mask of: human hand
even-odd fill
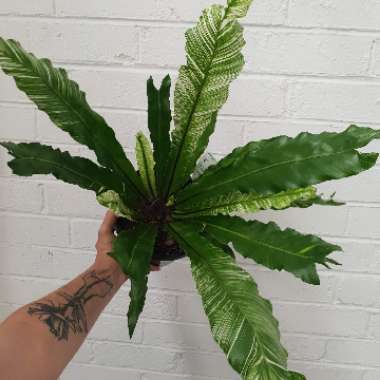
[[[98,268],[111,270],[112,272],[120,282],[121,284],[125,282],[128,278],[123,272],[117,262],[107,254],[112,251],[112,245],[115,238],[114,228],[115,228],[117,217],[111,210],[108,210],[99,229],[98,234],[98,238],[97,242],[95,246],[97,251],[97,253],[94,265]],[[153,265],[151,267],[151,271],[158,271],[160,266]]]
[[[115,278],[121,284],[125,282],[129,278],[122,272],[121,268],[117,262],[113,258],[108,255],[112,250],[112,245],[115,238],[114,228],[117,220],[117,216],[110,210],[108,210],[105,215],[102,223],[99,229],[98,233],[98,237],[97,241],[95,245],[97,252],[95,261],[94,266],[102,270],[107,270],[111,271]]]

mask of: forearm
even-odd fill
[[[46,296],[19,309],[5,320],[0,326],[0,371],[2,378],[16,380],[22,379],[37,380],[56,380],[82,344],[99,315],[126,279],[116,265],[109,265],[105,267],[95,263],[86,271],[60,289]]]

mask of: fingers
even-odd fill
[[[99,236],[105,236],[103,237],[110,236],[114,237],[114,228],[117,220],[117,216],[110,210],[108,210],[104,218],[99,230]]]

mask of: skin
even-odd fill
[[[112,212],[108,211],[99,230],[96,246],[97,253],[95,261],[87,270],[61,288],[49,294],[42,298],[22,307],[9,316],[0,326],[0,368],[1,378],[5,380],[56,380],[73,357],[85,340],[89,332],[101,313],[119,289],[128,279],[114,260],[106,254],[112,250],[112,243],[115,237],[113,227],[116,221],[116,217]],[[153,270],[159,270],[156,266]]]

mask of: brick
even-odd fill
[[[139,73],[132,73],[125,71],[103,71],[99,72],[95,71],[74,71],[72,76],[80,83],[84,90],[88,92],[88,98],[93,106],[121,107],[131,109],[146,110],[147,105],[146,92],[146,83],[147,75]],[[265,80],[254,78],[245,78],[237,80],[232,84],[230,98],[221,112],[236,115],[238,109],[240,114],[255,116],[277,116],[283,113],[284,109],[285,93],[285,82],[280,80],[273,80],[269,79]],[[97,91],[99,86],[103,88],[101,92]],[[249,98],[245,95],[249,93]],[[158,77],[162,77],[161,73]]]
[[[377,222],[379,213],[379,208],[363,207],[352,207],[350,210],[348,225],[347,230],[347,235],[354,237],[371,238],[375,238],[375,239],[380,237],[380,227]]]
[[[109,368],[102,366],[86,365],[84,364],[70,363],[61,375],[60,380],[71,380],[78,377],[84,379],[89,378],[95,380],[102,380],[106,379],[119,380],[125,380],[126,378],[129,380],[140,380],[141,378],[139,373],[125,369]]]
[[[368,337],[369,337],[374,340],[377,340],[377,342],[380,338],[380,314],[378,313],[373,313],[370,318],[369,324],[368,327]]]
[[[316,362],[320,360],[323,356],[325,351],[326,341],[325,339],[311,337],[311,336],[306,337],[289,335],[282,336],[282,343],[289,353],[289,360],[305,360]]]
[[[123,0],[112,0],[107,3],[107,5],[100,0],[85,0],[79,3],[74,0],[56,0],[56,4],[57,14],[60,16],[77,16],[94,17],[136,19],[154,19],[167,16],[170,11],[165,9],[165,7],[160,3],[155,0],[142,0],[137,6],[130,3],[126,4]]]
[[[339,240],[335,242],[339,244],[343,247],[343,253],[337,257],[337,258],[342,265],[342,270],[347,271],[365,273],[380,273],[380,247],[379,243],[374,242],[348,241],[341,241]]]
[[[178,302],[177,311],[178,315],[177,320],[183,322],[194,322],[199,323],[208,324],[208,320],[203,309],[203,308],[200,296],[196,295],[188,294],[184,294],[178,297]]]
[[[19,103],[27,103],[30,105],[32,104],[25,94],[18,90],[13,79],[9,76],[5,75],[2,71],[0,74],[0,86],[1,90],[0,95],[0,102],[9,101],[11,101]]]
[[[73,220],[71,223],[71,242],[73,248],[88,249],[94,250],[97,239],[98,230],[102,221],[86,220]]]
[[[23,0],[2,0],[0,7],[0,14],[3,15],[49,15],[53,14],[53,4],[52,0],[40,0],[37,2],[26,2]]]
[[[47,144],[55,143],[64,144],[72,144],[76,141],[72,139],[69,134],[63,131],[52,123],[49,118],[45,113],[41,112],[37,112],[36,119],[36,123],[37,137],[40,142]]]
[[[177,27],[175,26],[165,27],[159,26],[161,27],[145,27],[142,31],[140,45],[140,59],[143,64],[153,65],[157,65],[161,67],[177,67],[185,63],[185,32],[188,27]]]
[[[191,274],[190,263],[187,258],[185,258],[178,261],[174,262],[167,266],[163,266],[158,274],[152,273],[149,277],[149,287],[160,289],[175,289],[179,291],[190,291],[195,292],[196,290],[194,281]]]
[[[239,146],[244,145],[244,141],[243,136],[244,132],[244,122],[239,120],[233,120],[219,119],[216,124],[215,132],[210,138],[209,144],[206,151],[216,154],[228,154],[234,149]]]
[[[135,27],[128,25],[113,25],[92,23],[62,22],[58,20],[50,21],[42,21],[37,19],[32,21],[22,20],[3,20],[0,26],[0,34],[8,38],[13,38],[20,41],[25,48],[31,51],[36,55],[42,57],[47,56],[54,61],[65,62],[100,63],[125,64],[130,64],[137,59],[138,50],[138,31]],[[123,38],[115,38],[115,36],[123,36]]]
[[[118,140],[126,149],[133,150],[135,149],[136,141],[136,137],[137,133],[141,131],[149,138],[149,132],[147,122],[147,107],[141,112],[137,113],[119,112],[116,111],[112,112],[102,111],[100,112],[105,118],[109,126],[114,129],[116,136]]]
[[[276,300],[302,302],[306,302],[329,303],[333,300],[336,282],[336,277],[325,273],[320,273],[321,282],[321,286],[315,286],[304,283],[291,274],[284,272],[279,273],[278,271],[262,270],[263,267],[251,265],[245,268],[252,276],[257,283],[261,294],[264,297],[271,300]],[[252,263],[252,260],[244,260],[244,263]]]
[[[294,137],[303,132],[309,132],[315,134],[321,133],[325,131],[334,132],[345,130],[346,124],[339,125],[339,123],[329,122],[320,123],[309,121],[302,121],[302,122],[294,120],[256,120],[248,119],[244,121],[244,138],[245,142],[253,141],[270,138],[281,135],[286,135],[290,137]]]
[[[3,303],[13,303],[19,305],[24,305],[38,299],[55,290],[63,284],[55,280],[43,281],[38,279],[24,278],[17,278],[1,276],[0,279],[0,297]]]
[[[0,322],[6,319],[10,314],[16,310],[16,306],[15,306],[8,304],[0,304]]]
[[[81,346],[78,351],[75,355],[72,362],[75,363],[89,363],[92,361],[93,357],[92,347],[92,343],[88,341],[85,341]]]
[[[324,362],[318,363],[302,362],[298,361],[293,363],[290,359],[289,363],[289,367],[294,370],[298,371],[306,376],[307,379],[314,380],[324,379],[328,380],[332,379],[337,380],[361,380],[364,373],[363,369],[352,367],[348,367],[336,365]],[[374,378],[370,380],[376,380]]]
[[[259,117],[275,117],[283,114],[285,106],[285,100],[286,86],[284,80],[262,79],[251,77],[239,78],[231,84],[229,98],[226,104],[222,109],[221,114],[240,115]]]
[[[331,194],[336,192],[336,199],[346,202],[359,202],[380,203],[380,184],[378,180],[380,173],[380,169],[375,167],[356,176],[351,177],[325,183],[319,186],[320,191],[326,194]]]
[[[285,333],[317,334],[325,336],[346,337],[362,337],[365,333],[369,318],[368,312],[347,308],[339,308],[332,306],[326,306],[307,304],[280,304],[274,303],[274,314],[280,322],[280,329]]]
[[[57,182],[59,183],[44,183],[45,199],[48,215],[65,215],[81,217],[100,218],[104,216],[106,209],[97,202],[95,193],[91,191],[79,188],[78,186]]]
[[[274,24],[280,24],[284,22],[286,15],[286,1],[282,0],[268,0],[270,1],[253,3],[247,16],[243,21],[249,23],[276,25]],[[202,10],[215,3],[218,4],[225,5],[224,0],[218,0],[211,3],[207,0],[199,0],[196,4],[188,3],[183,3],[181,4],[173,0],[167,0],[160,2],[168,8],[171,12],[169,18],[175,20],[192,21],[196,21],[201,14]]]
[[[95,70],[72,70],[71,77],[79,83],[81,87],[87,94],[91,106],[98,107],[108,107],[128,109],[146,110],[147,106],[146,87],[146,82],[149,77],[149,73],[133,72],[114,70],[110,71],[93,69]]]
[[[233,378],[237,375],[230,366],[224,355],[220,354],[215,354],[192,352],[182,352],[181,362],[178,371],[185,374],[200,376],[207,376],[229,378]]]
[[[0,242],[4,242],[26,244],[44,245],[60,247],[67,247],[69,243],[68,221],[64,219],[50,218],[39,216],[27,216],[3,214],[0,219],[0,229],[2,232],[0,235]]]
[[[150,290],[148,292],[143,312],[140,319],[143,319],[174,320],[176,316],[176,297],[173,295],[157,292]],[[106,310],[109,313],[125,316],[128,309],[130,285],[129,284],[122,287],[108,306]]]
[[[290,0],[289,7],[288,23],[293,26],[334,28],[355,29],[370,29],[379,30],[379,25],[377,16],[380,11],[380,4],[375,0],[363,0],[360,2],[342,2],[338,0],[312,0],[308,2],[302,2],[295,0]]]
[[[337,285],[336,294],[336,299],[338,303],[349,305],[354,305],[370,307],[380,307],[380,303],[378,296],[380,289],[380,279],[376,276],[348,275],[343,277]]]
[[[9,177],[12,175],[12,171],[11,170],[8,166],[7,164],[11,159],[12,158],[3,147],[0,147],[0,176],[3,177]]]
[[[110,341],[126,343],[141,343],[143,331],[140,324],[136,329],[132,339],[129,338],[128,325],[126,316],[122,317],[113,316],[105,315],[101,315],[99,319],[96,322],[88,337],[90,339],[106,341]]]
[[[248,30],[245,34],[247,44],[245,49],[246,65],[246,70],[263,73],[277,73],[304,75],[306,74],[317,75],[366,75],[369,61],[372,42],[372,37],[348,34],[291,32],[277,31]]]
[[[380,343],[376,342],[359,340],[330,340],[327,344],[325,360],[329,361],[333,361],[337,363],[343,363],[352,365],[377,366],[379,365],[378,354],[380,347]]]
[[[302,233],[310,233],[329,236],[343,236],[348,222],[348,207],[321,206],[315,206],[305,209],[292,208],[292,209],[276,211],[266,211],[255,214],[258,220],[265,222],[273,221],[283,228],[287,228],[289,227],[297,230]]]
[[[1,129],[0,136],[1,140],[17,140],[26,141],[35,139],[35,109],[31,107],[22,107],[0,106],[0,119]]]
[[[377,39],[373,49],[372,58],[372,72],[376,75],[380,75],[380,39]]]
[[[40,184],[35,182],[29,181],[17,180],[11,179],[13,180],[2,180],[0,183],[0,209],[12,211],[31,212],[40,213],[42,206],[42,189]]]
[[[313,82],[309,81],[304,81],[300,82],[294,82],[290,89],[290,101],[289,110],[292,116],[299,118],[329,120],[339,120],[349,122],[378,122],[380,115],[380,111],[377,102],[380,86],[376,83],[353,82],[317,81]]]
[[[95,258],[95,254],[53,248],[22,245],[11,246],[4,244],[0,244],[0,250],[6,254],[6,260],[3,261],[0,269],[0,273],[5,274],[32,276],[55,279],[71,280],[81,272],[85,271],[93,262]]]
[[[220,350],[216,343],[213,340],[209,326],[170,323],[166,323],[144,322],[144,344],[158,346],[197,350],[219,352]]]
[[[94,353],[94,364],[133,369],[143,368],[147,370],[173,372],[177,366],[178,354],[177,352],[156,348],[128,345],[117,343],[101,342],[103,343],[94,343],[93,347]]]
[[[173,0],[163,0],[159,1],[151,0],[142,0],[138,7],[132,6],[128,6],[121,0],[112,0],[105,5],[99,0],[92,1],[88,0],[79,3],[72,0],[56,0],[57,14],[61,16],[77,16],[132,19],[184,21],[194,21],[198,19],[202,10],[212,4],[207,0],[201,0],[195,4],[191,3],[179,3]],[[268,0],[270,1],[254,3],[248,15],[246,20],[251,23],[266,24],[280,24],[284,22],[286,15],[286,0]],[[214,3],[221,4],[226,4],[221,0],[215,0]]]

